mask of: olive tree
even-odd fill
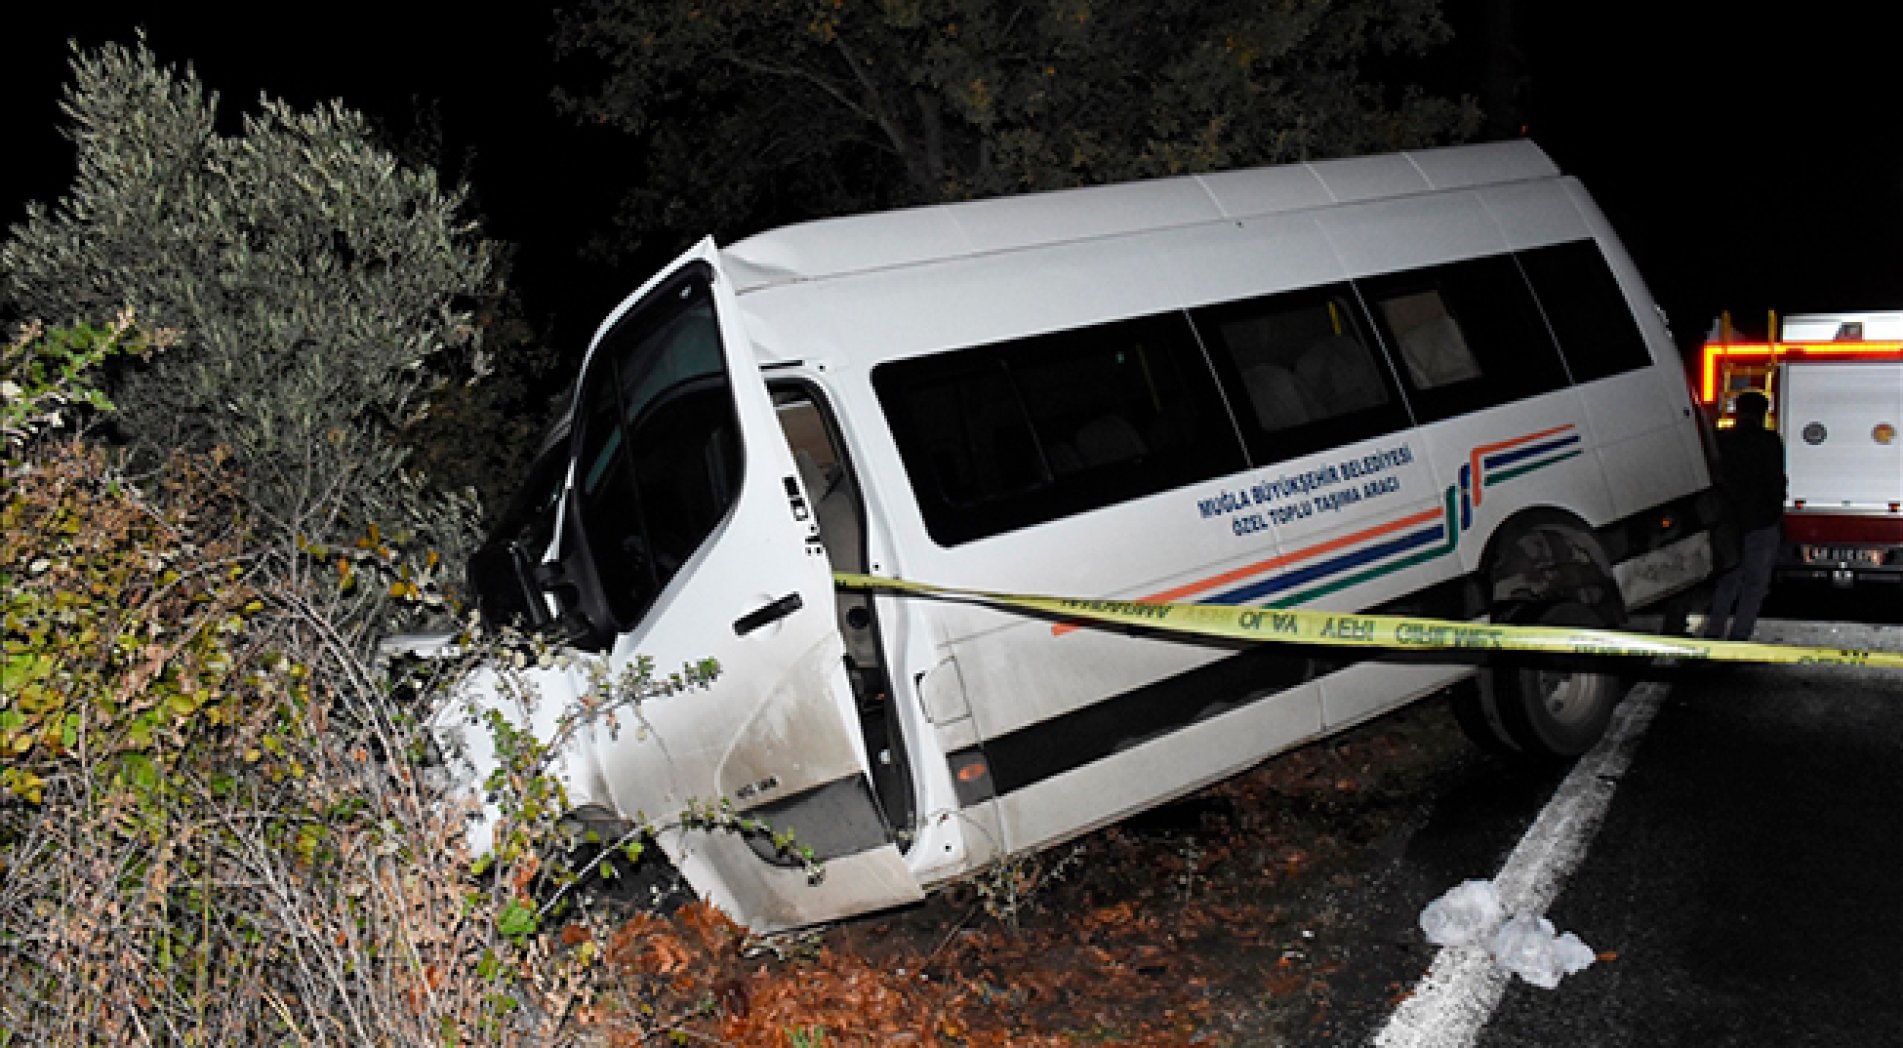
[[[0,250],[0,276],[14,314],[57,324],[94,320],[130,305],[144,323],[171,331],[173,349],[113,376],[119,426],[134,445],[153,450],[223,451],[239,468],[252,509],[281,533],[331,539],[382,520],[387,528],[412,522],[417,514],[405,440],[446,375],[479,376],[485,367],[468,303],[494,278],[493,249],[467,214],[463,190],[441,187],[434,172],[406,166],[376,141],[365,118],[336,101],[303,113],[266,96],[234,135],[219,132],[218,101],[191,71],[162,64],[140,40],[73,52],[71,80],[62,103],[78,164],[72,191],[51,207],[34,204]]]

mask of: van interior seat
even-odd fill
[[[1142,457],[1148,450],[1146,443],[1133,425],[1121,415],[1105,414],[1083,425],[1075,434],[1073,445],[1078,456],[1087,467],[1123,462]]]
[[[1047,463],[1053,476],[1063,476],[1078,471],[1084,467],[1083,461],[1077,450],[1067,443],[1058,442],[1044,446]]]
[[[1358,340],[1346,335],[1333,335],[1314,343],[1304,351],[1295,366],[1295,374],[1304,390],[1313,398],[1323,416],[1339,415],[1380,405],[1387,400],[1382,382],[1368,351]]]
[[[1416,385],[1422,388],[1431,388],[1480,377],[1482,371],[1467,345],[1458,323],[1452,317],[1443,314],[1404,330],[1397,335],[1411,377]]]
[[[1259,424],[1266,430],[1276,430],[1303,424],[1319,413],[1316,404],[1288,368],[1273,364],[1262,364],[1248,368],[1244,373],[1244,382]]]

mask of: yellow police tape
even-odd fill
[[[1498,625],[1413,617],[1226,605],[1080,599],[976,590],[852,573],[835,573],[835,583],[847,589],[887,591],[981,601],[1066,619],[1239,640],[1402,650],[1504,650],[1558,654],[1651,657],[1754,663],[1840,665],[1903,669],[1903,652],[1846,649],[1663,636],[1564,626]]]

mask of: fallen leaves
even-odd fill
[[[1317,939],[1338,916],[1317,900],[1334,887],[1362,844],[1379,834],[1392,809],[1368,802],[1409,785],[1392,779],[1405,756],[1439,744],[1465,749],[1455,731],[1414,727],[1406,721],[1366,732],[1354,745],[1317,746],[1284,756],[1153,819],[1133,820],[1087,839],[1073,872],[1027,893],[1012,926],[985,913],[983,894],[971,885],[952,886],[919,906],[828,928],[812,948],[769,955],[748,949],[747,934],[705,905],[686,906],[673,920],[639,916],[609,935],[606,956],[629,991],[626,1000],[603,1014],[625,1045],[653,1043],[675,1030],[690,1043],[784,1046],[917,1046],[921,1048],[1035,1048],[1095,1043],[1154,1046],[1255,1044],[1314,1037],[1336,1014],[1331,998],[1342,961]]]

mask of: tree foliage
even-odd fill
[[[405,499],[405,436],[446,374],[484,370],[466,301],[492,276],[491,248],[465,214],[463,193],[441,188],[432,172],[405,167],[374,141],[364,117],[335,102],[302,113],[266,97],[233,135],[219,133],[217,101],[191,72],[162,65],[141,41],[75,53],[63,106],[78,159],[73,191],[52,209],[34,204],[0,251],[0,275],[15,313],[61,325],[135,308],[143,321],[179,333],[173,350],[143,365],[120,368],[113,390],[122,429],[144,448],[205,451],[222,446],[241,468],[252,507],[284,532],[322,534],[397,515]]]
[[[1450,37],[1437,0],[1170,0],[1137,5],[1058,0],[1027,4],[974,0],[885,0],[864,5],[822,0],[586,0],[561,20],[557,47],[572,72],[557,101],[581,121],[626,132],[642,146],[617,232],[623,245],[658,230],[744,232],[767,221],[1446,143],[1470,135],[1479,123],[1474,104],[1380,83],[1368,71],[1388,58],[1422,53]]]
[[[3,461],[9,464],[40,436],[78,421],[79,416],[113,411],[115,407],[103,389],[99,370],[107,361],[129,355],[143,359],[164,346],[168,333],[149,335],[136,327],[129,310],[104,327],[86,324],[48,331],[39,323],[27,323],[17,335],[0,347],[0,444],[5,445]]]

